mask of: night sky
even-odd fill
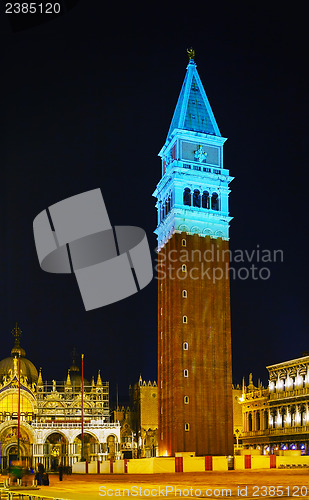
[[[119,385],[119,399],[128,400],[128,385],[137,382],[140,373],[144,379],[157,379],[157,311],[156,280],[136,295],[106,307],[86,312],[74,276],[50,274],[40,269],[34,244],[32,226],[34,217],[48,206],[73,195],[100,187],[113,225],[138,225],[146,230],[155,266],[156,228],[155,199],[151,196],[161,175],[160,159],[157,155],[164,143],[187,67],[186,47],[195,48],[197,68],[222,135],[228,139],[224,147],[224,165],[236,179],[231,183],[230,206],[231,217],[230,244],[232,250],[283,250],[284,262],[254,264],[271,269],[269,280],[237,279],[231,282],[233,378],[236,384],[253,372],[254,382],[259,378],[267,385],[267,365],[297,357],[309,349],[308,326],[308,150],[308,94],[307,89],[308,45],[304,12],[290,11],[289,3],[277,9],[250,2],[205,2],[191,5],[148,3],[138,9],[128,2],[124,4],[81,0],[63,16],[27,29],[1,12],[1,173],[1,267],[0,294],[1,359],[9,355],[13,341],[11,331],[17,320],[23,332],[22,343],[28,357],[42,372],[44,379],[65,379],[73,347],[85,355],[85,376],[89,378],[101,369],[102,378],[109,381],[113,400]]]

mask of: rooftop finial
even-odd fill
[[[16,324],[11,333],[14,336],[15,340],[13,349],[11,351],[11,356],[16,356],[14,355],[20,356],[18,355],[25,357],[26,354],[24,349],[20,347],[20,339],[22,332],[18,325],[17,321]]]
[[[195,56],[195,52],[193,48],[191,47],[187,49],[187,52],[189,60],[194,60]]]
[[[21,335],[22,332],[16,321],[16,324],[14,328],[12,330],[12,334],[15,338],[15,346],[19,347],[19,342]]]

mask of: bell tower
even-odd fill
[[[156,232],[158,239],[158,383],[159,417],[159,454],[171,456],[178,452],[194,452],[198,455],[224,455],[233,454],[231,337],[230,316],[229,249],[229,224],[231,219],[228,208],[229,184],[233,179],[223,164],[223,146],[226,139],[222,137],[199,76],[194,58],[194,50],[188,51],[189,61],[185,77],[165,143],[159,154],[162,160],[162,176],[155,191],[158,220]]]

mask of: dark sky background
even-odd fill
[[[130,3],[108,5],[100,1],[79,0],[65,15],[28,29],[19,22],[1,13],[1,173],[1,267],[0,294],[1,358],[9,355],[13,340],[10,332],[17,320],[23,331],[22,345],[35,365],[42,368],[44,379],[64,379],[71,362],[72,347],[85,354],[85,375],[89,378],[101,368],[102,378],[109,380],[113,400],[118,383],[120,399],[128,399],[128,385],[137,382],[140,373],[144,379],[156,379],[157,351],[156,280],[136,295],[106,307],[85,312],[74,275],[47,274],[40,269],[33,240],[32,224],[35,216],[50,205],[68,197],[95,188],[101,188],[113,225],[139,225],[146,230],[154,260],[156,216],[153,192],[161,174],[160,159],[156,156],[164,143],[186,70],[188,45],[195,47],[197,67],[222,135],[229,138],[224,147],[224,165],[236,179],[231,183],[230,212],[233,217],[230,233],[231,250],[283,249],[285,261],[267,264],[272,274],[268,280],[231,280],[233,379],[237,384],[252,371],[255,384],[260,377],[267,384],[267,365],[297,357],[309,349],[308,326],[308,81],[308,43],[304,12],[280,4],[280,9],[250,2],[204,2],[193,5],[145,3],[139,9]]]

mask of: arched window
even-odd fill
[[[183,290],[182,292],[182,296],[183,298],[187,298],[187,290]]]
[[[188,320],[187,321],[187,316],[183,316],[183,323],[186,324],[187,324]]]
[[[260,429],[260,413],[261,412],[257,411],[256,416],[256,430],[259,431]]]
[[[285,424],[285,417],[284,419],[286,412],[286,411],[285,407],[281,407],[279,411],[279,412],[281,416],[281,427],[284,428]]]
[[[252,431],[252,415],[250,412],[248,415],[248,428],[249,432]]]
[[[217,193],[213,193],[211,199],[211,209],[214,210],[218,211],[219,209],[219,197]]]
[[[270,414],[272,418],[271,419],[271,427],[275,428],[276,418],[277,412],[278,411],[274,408],[270,410]]]
[[[183,350],[188,350],[188,344],[189,343],[185,342],[183,344]]]
[[[268,429],[268,420],[269,422],[268,412],[266,409],[264,412],[264,429]]]
[[[305,407],[302,403],[299,407],[300,419],[300,425],[303,426],[304,424],[304,420],[306,408]]]
[[[188,376],[188,369],[184,369],[184,377],[187,378]]]
[[[185,188],[184,190],[183,197],[183,201],[184,205],[192,206],[191,205],[191,192],[190,188]]]
[[[296,409],[295,405],[292,405],[290,408],[291,421],[291,425],[292,427],[295,426],[295,421]]]
[[[193,193],[193,206],[195,207],[199,207],[200,209],[201,202],[200,191],[197,189],[195,189]]]
[[[203,191],[202,200],[202,208],[209,209],[209,192],[207,191]]]
[[[184,396],[184,404],[189,404],[189,396]]]
[[[184,263],[182,266],[182,272],[187,272],[187,267]]]
[[[185,431],[189,431],[190,429],[190,424],[189,423],[185,423]]]
[[[186,239],[182,239],[182,246],[186,247]]]

